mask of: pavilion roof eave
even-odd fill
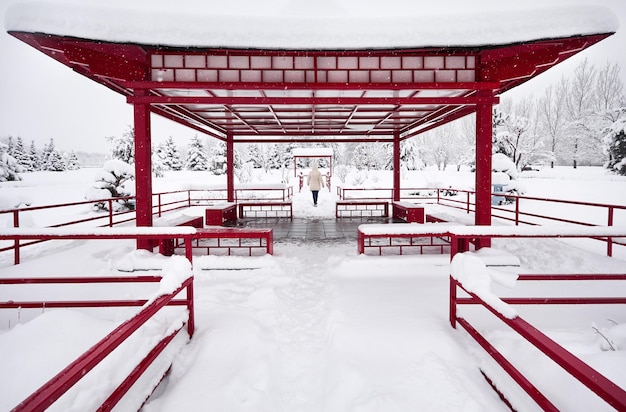
[[[39,34],[11,32],[14,36],[82,74],[125,96],[130,104],[147,104],[154,113],[223,141],[231,134],[239,142],[311,142],[311,135],[327,142],[390,141],[397,131],[403,140],[472,113],[480,102],[497,103],[499,94],[522,83],[612,34],[605,33],[498,46],[373,50],[308,51],[304,50],[285,50],[281,51],[253,50],[180,48],[94,42],[89,40]],[[433,77],[430,81],[416,80],[419,75],[440,76],[436,73],[448,73],[445,78]],[[161,71],[172,78],[159,78]],[[210,72],[216,73],[216,77],[210,80]],[[244,79],[244,75],[262,77]],[[149,91],[137,95],[136,90]],[[208,78],[199,81],[200,74]]]

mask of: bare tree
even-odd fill
[[[549,86],[545,91],[543,96],[539,102],[540,117],[543,131],[545,135],[546,147],[551,153],[551,168],[554,168],[557,150],[562,141],[565,123],[564,110],[564,104],[565,92],[567,89],[567,80],[563,77],[557,87]]]
[[[594,131],[591,126],[595,94],[595,81],[597,74],[596,68],[586,58],[575,69],[573,78],[567,83],[568,87],[565,96],[565,102],[568,124],[568,129],[571,142],[570,150],[574,168],[576,168],[581,157],[587,152],[593,139]]]

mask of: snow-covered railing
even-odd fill
[[[75,308],[79,307],[100,308],[141,306],[141,310],[116,328],[15,407],[13,411],[42,411],[54,404],[77,384],[80,392],[80,381],[115,351],[123,350],[122,345],[165,307],[185,306],[187,311],[179,316],[167,316],[168,322],[162,329],[159,336],[152,337],[138,348],[136,342],[130,350],[141,359],[123,379],[111,382],[110,376],[103,376],[98,380],[106,391],[101,395],[85,401],[90,403],[89,410],[110,410],[119,403],[138,380],[142,377],[142,387],[135,390],[142,394],[126,400],[128,410],[138,410],[165,375],[171,363],[171,359],[151,370],[149,378],[145,378],[146,371],[174,340],[186,324],[188,339],[194,335],[193,279],[190,262],[185,258],[178,256],[170,259],[163,267],[162,276],[94,277],[69,277],[0,279],[0,284],[26,285],[41,284],[53,285],[114,283],[118,284],[141,283],[159,283],[159,289],[147,299],[128,300],[16,301],[0,302],[0,308]],[[186,296],[181,299],[175,299],[183,290]],[[99,376],[104,372],[101,368],[93,372]],[[99,239],[106,238],[99,234],[95,238]],[[47,233],[48,238],[54,234]],[[127,360],[132,356],[124,356]],[[89,238],[83,233],[83,238]]]
[[[99,227],[97,228],[12,228],[0,229],[0,241],[13,241],[14,246],[0,249],[0,251],[4,251],[13,249],[14,253],[14,264],[20,264],[20,248],[24,246],[23,241],[36,241],[25,244],[28,245],[41,241],[52,240],[77,240],[106,239],[123,240],[121,239],[148,240],[183,239],[185,244],[185,256],[192,262],[192,239],[197,230],[192,227],[123,227],[103,228]]]
[[[188,207],[223,201],[227,200],[227,189],[225,185],[198,185],[191,188],[182,190],[154,193],[153,196],[153,215],[160,216],[165,212],[172,211]],[[237,184],[234,191],[235,202],[243,201],[264,200],[276,200],[285,201],[293,198],[293,186],[289,186],[284,184],[266,184],[262,186],[254,184]]]
[[[525,225],[549,225],[566,223],[574,225],[589,226],[605,226],[626,225],[626,205],[619,205],[512,195],[506,194],[507,203],[502,205],[492,205],[492,218],[513,222],[516,226]],[[433,203],[461,210],[466,213],[475,212],[475,192],[470,190],[450,188],[402,188],[400,200],[427,203]],[[386,200],[392,201],[393,188],[345,188],[337,187],[337,195],[339,199],[369,200],[373,199]],[[607,256],[613,256],[613,245],[626,246],[626,239],[613,237],[591,237],[607,243]],[[491,195],[502,197],[503,193],[495,192]],[[551,207],[557,204],[561,207]],[[581,219],[583,215],[585,220]]]
[[[486,267],[479,257],[467,251],[469,242],[481,238],[585,238],[592,237],[605,238],[626,236],[626,227],[582,227],[562,226],[560,227],[456,227],[450,229],[452,247],[451,254],[452,258],[450,284],[450,322],[452,326],[461,325],[469,334],[511,377],[543,410],[557,411],[559,409],[540,390],[466,319],[457,315],[457,305],[480,305],[534,346],[572,376],[610,405],[618,410],[626,410],[626,391],[527,322],[518,315],[513,305],[626,305],[626,296],[594,297],[529,297],[499,298],[490,289],[491,282],[509,284],[519,281],[626,281],[626,273],[614,274],[530,274],[518,275],[502,272],[498,272]],[[464,297],[458,297],[459,289],[464,293]]]

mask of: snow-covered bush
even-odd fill
[[[114,159],[108,161],[104,164],[103,169],[96,174],[96,180],[91,188],[85,196],[87,200],[98,200],[112,198],[120,198],[134,196],[134,186],[132,182],[134,179],[134,171],[132,166],[120,160]],[[120,199],[112,202],[112,209],[116,212],[128,210],[134,210],[135,204],[133,199]],[[108,210],[109,201],[101,201],[94,204],[94,208],[98,210]]]
[[[495,153],[492,157],[492,185],[501,185],[503,190],[503,194],[517,195],[525,193],[523,187],[517,179],[518,174],[516,165],[514,163],[509,157],[501,153]],[[513,200],[510,198],[505,198],[508,203]]]

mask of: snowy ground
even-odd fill
[[[481,376],[479,367],[488,372],[519,411],[537,410],[522,392],[498,371],[462,331],[450,328],[448,321],[448,265],[441,260],[428,261],[416,256],[358,256],[354,243],[322,242],[314,244],[275,244],[275,255],[255,258],[206,257],[201,266],[212,270],[195,270],[197,335],[174,356],[174,366],[163,391],[143,408],[147,411],[195,410],[244,411],[400,411],[433,410],[494,411],[507,410]],[[0,363],[7,366],[0,371],[0,412],[12,407],[133,311],[120,309],[105,311],[51,310],[41,311],[0,311]],[[626,314],[621,307],[547,308],[518,308],[520,314],[626,389]],[[52,242],[23,251],[24,264],[13,268],[10,256],[0,256],[1,276],[41,276],[115,273],[131,259],[138,266],[151,260],[133,252],[133,242]],[[604,410],[597,401],[502,326],[476,310],[465,309],[462,313],[473,321],[543,389],[561,410]],[[537,172],[524,179],[528,196],[549,196],[626,204],[626,179],[606,175],[598,168],[562,169]],[[517,255],[525,270],[624,272],[624,260],[611,259],[552,240],[494,242],[494,247]],[[0,196],[22,197],[35,204],[82,199],[94,171],[84,170],[63,175],[45,174],[25,175],[24,181],[3,186]],[[137,343],[85,385],[66,398],[57,410],[90,410],[98,400],[97,389],[107,386],[141,348]],[[494,291],[503,295],[528,294],[626,294],[626,287],[615,282],[597,287],[592,285],[494,287]],[[318,208],[312,208],[308,191],[299,194],[295,189],[294,214],[301,217],[334,218],[334,192],[322,191]],[[472,187],[472,174],[430,171],[411,176],[411,184],[418,186],[440,182],[446,185]],[[121,298],[156,292],[157,286],[117,289],[101,287],[83,289],[67,288],[58,293],[65,297],[114,295]],[[156,190],[172,189],[192,181],[210,182],[209,175],[183,173],[156,180]],[[34,288],[1,288],[0,299],[26,299]],[[385,186],[387,175],[371,176],[367,184]],[[607,350],[607,341],[593,329],[594,325],[618,347],[616,351]],[[145,335],[158,334],[159,328],[152,325]],[[56,292],[38,289],[49,296]]]

